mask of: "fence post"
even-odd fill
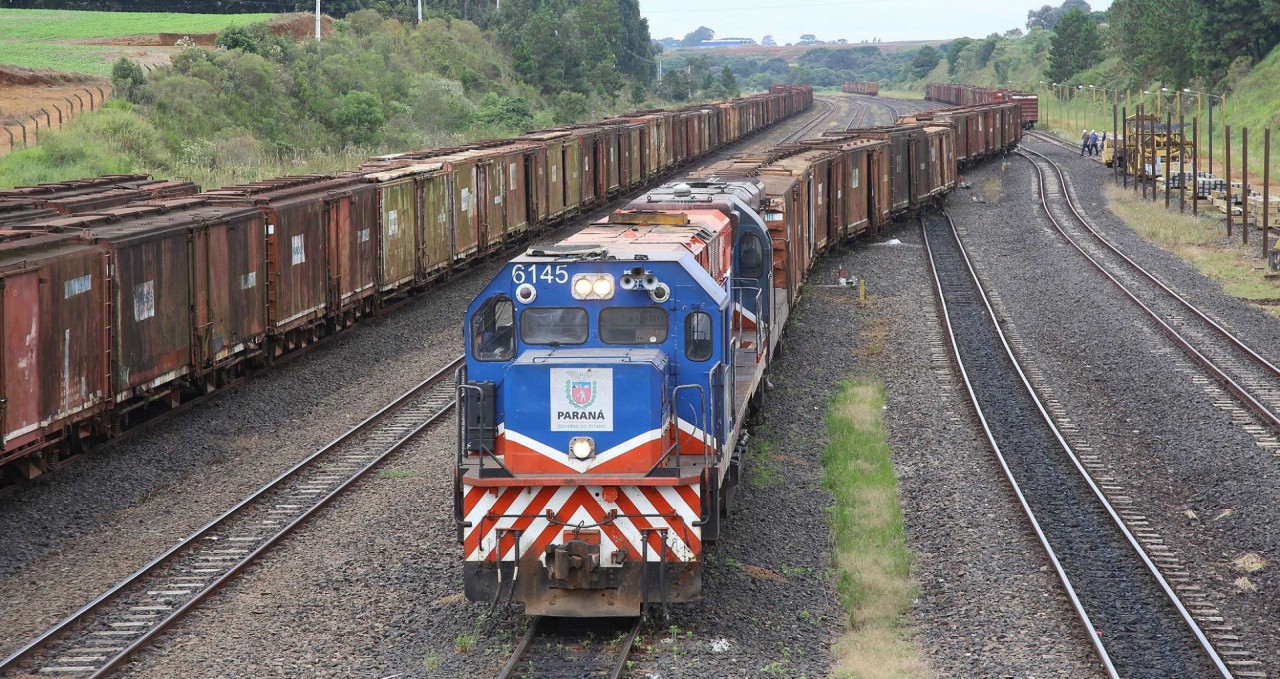
[[[1225,184],[1226,210],[1227,214],[1226,221],[1227,237],[1232,236],[1233,209],[1231,195],[1232,197],[1230,176],[1231,174],[1231,161],[1230,124],[1224,126],[1225,158],[1225,170],[1226,180]]]
[[[1180,213],[1185,213],[1186,184],[1185,161],[1185,120],[1182,111],[1181,104],[1178,108],[1179,114],[1179,177],[1180,199],[1179,203]]]
[[[1119,151],[1124,149],[1125,155],[1123,165],[1121,170],[1123,187],[1126,191],[1128,187],[1128,172],[1127,172],[1129,160],[1128,155],[1128,147],[1129,141],[1127,127],[1127,106],[1121,109],[1122,124],[1124,129],[1124,134],[1117,138],[1117,153],[1116,157],[1119,158]]]
[[[1271,141],[1271,127],[1264,129],[1264,174],[1262,220],[1263,232],[1262,255],[1264,259],[1269,258],[1269,227],[1270,197],[1269,185]]]
[[[1193,117],[1193,164],[1192,171],[1194,176],[1193,183],[1193,192],[1192,201],[1193,215],[1198,217],[1199,183],[1198,163],[1199,147],[1198,120],[1198,116]]]
[[[51,117],[47,109],[43,108],[40,111],[44,113],[46,120],[46,127],[48,128],[52,127]]]
[[[13,133],[11,129],[5,126],[4,130],[8,135],[10,143],[10,150],[11,152],[15,149],[16,145],[16,141]]]
[[[80,104],[80,111],[83,112],[84,110],[84,101],[82,97],[77,93],[73,93],[73,95]]]
[[[91,111],[95,110],[95,102],[93,92],[86,88],[85,90],[89,97],[90,105],[89,107]]]
[[[1164,186],[1165,210],[1169,209],[1171,200],[1170,191],[1171,163],[1169,154],[1171,150],[1170,145],[1171,138],[1172,114],[1166,111],[1166,142],[1164,160]]]
[[[1242,129],[1242,151],[1241,155],[1242,171],[1242,188],[1241,192],[1242,210],[1241,222],[1242,238],[1242,244],[1247,245],[1248,241],[1247,235],[1249,228],[1248,213],[1249,215],[1249,205],[1248,205],[1250,193],[1249,189],[1248,166],[1248,129],[1246,125]]]
[[[24,148],[28,147],[28,141],[27,130],[24,123],[20,121],[17,121],[22,130],[23,144]]]
[[[107,98],[107,95],[101,87],[95,87],[98,91],[100,96],[99,100],[100,104],[105,103],[105,99]]]
[[[1144,127],[1145,105],[1140,105],[1138,109],[1138,114],[1135,127],[1136,136],[1135,134],[1134,144],[1137,150],[1137,154],[1135,170],[1135,193],[1138,188],[1138,184],[1141,184],[1142,200],[1147,200],[1147,187],[1145,162],[1146,144],[1143,138]]]
[[[58,105],[54,104],[53,106],[58,115],[59,121],[59,128],[61,128],[65,125],[63,113],[61,109]]]
[[[34,135],[38,144],[39,130],[39,126],[38,117],[33,114],[28,114],[28,117],[34,122],[35,126],[35,133]]]

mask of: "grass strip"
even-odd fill
[[[837,666],[833,676],[869,679],[884,677],[904,678],[929,676],[920,647],[904,617],[917,590],[909,572],[913,556],[907,546],[897,495],[897,485],[892,456],[882,418],[885,399],[884,385],[872,378],[857,377],[845,381],[827,416],[829,445],[822,457],[825,485],[836,500],[831,515],[835,546],[834,559],[841,599],[848,615],[849,628],[836,642]]]
[[[1120,187],[1106,186],[1104,193],[1109,209],[1145,239],[1168,250],[1191,264],[1202,273],[1219,282],[1227,294],[1247,300],[1280,300],[1280,285],[1263,277],[1265,262],[1259,258],[1260,245],[1256,242],[1244,247],[1238,240],[1225,240],[1225,225],[1220,219],[1192,216],[1189,210],[1184,214],[1164,209],[1163,198],[1154,203],[1145,201]],[[1276,306],[1266,306],[1273,313],[1280,312]],[[1213,210],[1217,210],[1204,202],[1203,208]]]

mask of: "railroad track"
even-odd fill
[[[622,675],[643,618],[589,619],[539,617],[534,619],[511,658],[498,675],[499,679],[540,679],[558,677],[569,679],[603,678],[616,679]]]
[[[0,662],[0,675],[27,674],[100,677],[111,672],[223,586],[371,470],[449,412],[454,406],[454,372],[464,359],[460,357],[254,493]]]
[[[826,108],[823,112],[811,120],[779,140],[778,145],[784,145],[793,143],[799,141],[828,119],[835,113],[836,107],[830,100],[822,99],[815,99],[815,104],[823,104]]]
[[[866,123],[871,107],[870,105],[864,105],[866,102],[861,102],[856,98],[852,99],[855,110],[854,114],[845,127],[845,131],[853,131],[865,127],[869,127]]]
[[[1079,209],[1061,167],[1046,155],[1024,148],[1020,152],[1036,169],[1042,208],[1057,231],[1098,270],[1142,310],[1181,349],[1248,409],[1274,430],[1280,433],[1280,369],[1195,305],[1125,254],[1092,226]]]
[[[997,321],[996,315],[948,215],[926,216],[921,228],[936,294],[953,356],[982,428],[1022,508],[1041,543],[1103,667],[1110,677],[1232,677],[1228,668],[1168,582],[1084,468],[1033,389]]]

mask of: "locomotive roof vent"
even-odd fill
[[[692,195],[692,188],[689,184],[683,183],[673,186],[673,194],[678,197],[688,197]]]

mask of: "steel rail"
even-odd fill
[[[1252,349],[1234,335],[1125,254],[1089,224],[1077,209],[1060,166],[1050,158],[1024,147],[1018,152],[1036,169],[1040,192],[1040,204],[1056,230],[1100,272],[1146,313],[1154,322],[1190,356],[1208,370],[1221,384],[1274,429],[1280,432],[1280,415],[1262,403],[1247,389],[1229,375],[1159,314],[1140,299],[1137,294],[1122,282],[1068,233],[1049,208],[1047,201],[1047,182],[1043,168],[1027,154],[1040,158],[1055,172],[1061,187],[1064,201],[1077,222],[1101,245],[1203,322],[1253,363],[1280,381],[1280,369]]]
[[[1059,429],[1028,379],[999,322],[986,290],[982,284],[949,214],[944,212],[961,255],[1004,350],[1041,417],[1060,447],[1123,536],[1197,640],[1200,646],[1222,676],[1229,679],[1233,676],[1211,643],[1157,567],[1089,474]],[[961,355],[951,322],[951,313],[944,297],[927,231],[922,223],[921,232],[945,327],[959,371],[983,430],[1018,500],[1034,529],[1088,634],[1090,641],[1109,675],[1115,679],[1119,676],[1100,636],[1090,620],[1058,558],[1030,507],[997,442],[993,431],[983,412]]]
[[[138,584],[228,524],[243,511],[286,485],[327,455],[387,418],[443,380],[447,381],[464,358],[460,356],[450,363],[280,475],[119,582],[0,662],[0,673],[16,671],[20,663],[67,635],[88,617],[100,613],[124,591]],[[264,553],[357,481],[452,409],[454,401],[449,402],[391,444],[307,509],[270,536],[221,575],[149,628],[101,666],[83,674],[94,678],[104,676],[213,593],[220,589]]]
[[[830,117],[835,111],[835,105],[830,101],[826,99],[815,99],[815,103],[821,103],[826,106],[826,110],[822,113],[799,128],[795,131],[785,136],[779,141],[778,145],[784,145],[792,143],[801,139],[819,125]]]
[[[500,671],[497,679],[518,679],[524,675],[518,674],[520,667],[533,643],[540,635],[543,626],[548,624],[545,617],[539,616],[534,619],[510,658]],[[616,657],[609,666],[606,674],[601,675],[607,679],[620,679],[626,668],[626,664],[643,621],[643,617],[636,617],[628,632],[619,642]]]

